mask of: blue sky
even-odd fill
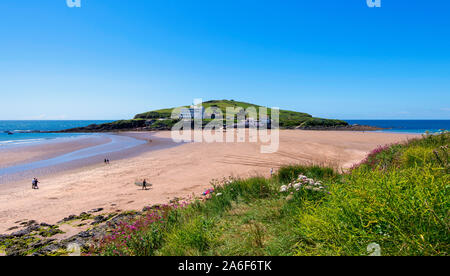
[[[1,0],[0,8],[0,120],[19,119],[116,119],[131,118],[134,114],[154,109],[190,104],[194,98],[213,99],[232,99],[305,112],[321,117],[347,119],[450,119],[450,1],[438,0],[382,0],[382,8],[368,8],[365,0],[294,0],[290,1],[240,0],[179,0],[81,0],[82,8],[68,8],[65,0]]]

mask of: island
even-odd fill
[[[169,108],[151,111],[135,115],[133,119],[125,120],[120,120],[109,123],[99,124],[94,124],[84,127],[62,130],[57,132],[72,133],[81,132],[85,133],[96,132],[110,132],[133,131],[152,131],[171,130],[173,126],[183,118],[183,110],[192,110],[194,106],[183,106],[181,107]],[[317,130],[338,130],[367,131],[382,130],[382,128],[373,126],[357,125],[351,125],[347,122],[342,120],[318,118],[306,113],[279,109],[279,129],[286,129]],[[214,119],[214,112],[209,114],[204,110],[219,110],[225,115],[227,108],[230,108],[247,110],[249,107],[253,107],[257,110],[263,106],[249,103],[231,100],[210,100],[212,101],[203,102],[199,108],[203,110],[201,116],[203,128]],[[245,114],[246,122],[244,126],[248,127],[253,124],[248,122],[254,120],[258,123],[259,118],[249,118],[249,114]],[[235,128],[239,125],[236,115],[235,120]],[[268,116],[271,120],[270,108],[268,108]],[[178,113],[173,114],[173,110],[182,110]],[[192,114],[192,121],[196,118],[196,114]]]

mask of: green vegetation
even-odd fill
[[[149,122],[151,123],[147,125],[148,128],[154,130],[165,130],[170,129],[180,120],[171,119],[167,119],[169,120],[153,120]]]
[[[46,225],[46,226],[34,224],[18,232],[16,232],[20,234],[1,236],[0,234],[0,254],[15,256],[28,256],[33,254],[49,246],[54,245],[54,241],[53,236],[66,233],[60,230],[58,225]]]
[[[306,127],[323,127],[346,126],[349,124],[344,121],[315,118],[306,113],[295,112],[295,111],[280,110],[280,114],[279,123],[281,128],[294,128],[299,126]],[[202,105],[206,110],[209,108],[213,110],[218,108],[222,113],[224,117],[228,108],[241,108],[245,110],[251,107],[256,108],[255,118],[258,120],[259,116],[258,105],[230,100],[213,100],[202,103]],[[159,119],[170,118],[173,108],[169,109],[157,110],[139,114],[134,117],[134,119]],[[268,107],[268,116],[271,117],[271,111]]]
[[[61,132],[104,132],[134,130],[170,130],[179,120],[179,114],[176,113],[172,114],[175,108],[168,108],[139,114],[130,120],[123,120],[97,125],[95,124],[84,127],[64,130]],[[297,112],[284,110],[280,110],[279,119],[279,127],[286,129],[300,128],[309,129],[320,129],[349,127],[346,121],[315,118],[308,114]],[[219,109],[224,117],[231,114],[227,112],[227,108],[231,108],[235,109],[231,113],[234,117],[234,123],[237,123],[237,113],[241,112],[245,112],[247,108],[254,107],[255,115],[248,112],[244,116],[259,119],[259,106],[258,105],[230,100],[222,100],[218,101],[214,100],[202,103],[208,117],[212,119],[203,119],[202,124],[204,127],[216,116]],[[268,117],[271,118],[271,110],[268,108]],[[186,106],[179,108],[188,108]]]
[[[14,250],[19,249],[21,250],[17,250],[16,256],[26,256],[32,254],[36,249],[33,248],[37,246],[36,245],[41,241],[36,237],[32,236],[28,236],[24,237],[14,238],[9,238],[5,239],[0,242],[0,251],[5,252],[3,253],[8,253],[9,250]]]
[[[449,205],[449,168],[448,145],[450,141],[450,133],[444,133],[386,147],[381,147],[373,151],[364,162],[355,166],[349,173],[337,173],[332,168],[296,166],[283,167],[273,178],[232,179],[213,182],[214,189],[206,197],[168,205],[151,207],[140,219],[122,223],[92,249],[90,254],[109,255],[369,255],[368,245],[375,244],[380,247],[382,255],[448,255],[450,242]],[[296,184],[302,177],[323,187],[313,188],[309,186]]]
[[[43,237],[51,237],[58,234],[63,234],[64,232],[58,228],[60,227],[56,225],[52,225],[54,226],[44,227],[42,227],[39,232],[39,235]]]

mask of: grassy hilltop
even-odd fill
[[[168,108],[166,109],[156,110],[138,114],[133,119],[127,120],[123,120],[97,125],[92,125],[85,127],[66,130],[61,132],[90,132],[140,130],[169,130],[180,120],[177,118],[171,118],[172,112],[175,108]],[[279,123],[280,128],[288,129],[292,128],[315,129],[341,129],[350,127],[347,122],[339,120],[335,120],[316,118],[308,114],[294,111],[280,110]],[[205,109],[210,108],[219,108],[225,117],[227,107],[231,107],[235,108],[240,107],[245,110],[249,107],[255,107],[258,113],[258,105],[230,100],[212,100],[202,104]],[[204,119],[202,124],[207,125],[212,119]],[[269,108],[268,110],[268,116],[271,116]]]
[[[90,254],[99,255],[369,255],[449,255],[450,245],[449,201],[450,197],[450,183],[448,146],[450,141],[450,133],[427,137],[412,140],[406,144],[397,144],[376,149],[361,164],[357,164],[349,173],[339,173],[331,168],[315,166],[289,166],[281,169],[271,178],[232,179],[214,182],[214,190],[204,197],[185,202],[181,201],[168,205],[150,207],[138,218],[118,224],[111,232],[90,249]]]
[[[280,127],[282,128],[309,127],[321,126],[326,127],[341,126],[345,126],[349,125],[345,121],[316,118],[311,116],[310,114],[292,111],[280,110]],[[225,116],[227,108],[231,107],[233,108],[242,107],[244,110],[250,107],[255,107],[258,112],[259,105],[231,100],[212,100],[202,103],[202,105],[205,109],[210,108],[219,108]],[[173,108],[163,109],[137,114],[134,118],[135,120],[144,119],[153,119],[170,118]],[[268,115],[270,118],[270,108],[268,108]]]

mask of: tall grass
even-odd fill
[[[448,162],[447,146],[449,141],[448,134],[436,136],[427,136],[422,139],[411,141],[405,145],[394,145],[369,156],[367,161],[352,172],[330,186],[331,196],[319,205],[312,208],[305,207],[299,214],[299,233],[301,238],[310,242],[298,244],[297,255],[364,255],[368,244],[375,242],[381,246],[384,255],[447,255],[449,248],[449,179],[448,168],[443,161],[439,161],[434,152],[442,159],[446,156]]]

